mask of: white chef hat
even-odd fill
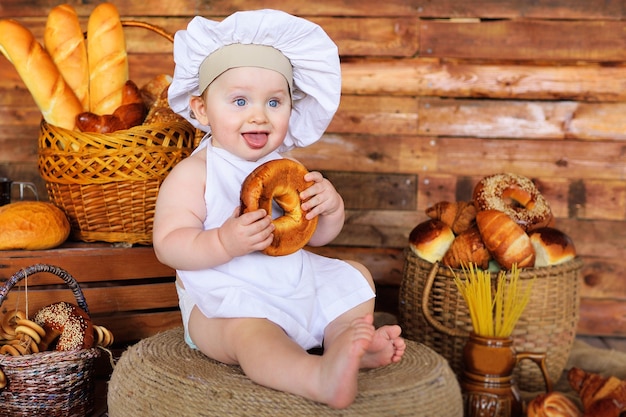
[[[186,29],[176,32],[174,42],[174,53],[175,67],[173,79],[168,92],[170,107],[200,129],[209,132],[211,128],[199,124],[192,116],[189,103],[192,95],[198,96],[202,93],[200,85],[202,77],[203,90],[214,79],[228,69],[240,66],[258,66],[278,71],[288,79],[292,70],[293,80],[291,84],[293,107],[287,135],[280,150],[285,151],[295,146],[302,147],[307,146],[319,140],[331,121],[339,105],[341,89],[341,73],[337,47],[321,27],[307,20],[276,10],[262,10],[237,12],[219,22],[200,17],[193,18]],[[262,48],[253,48],[242,53],[223,52],[236,44],[266,46],[269,52],[259,52]],[[203,70],[199,71],[204,62]]]

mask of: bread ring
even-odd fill
[[[491,210],[497,210],[505,213],[510,217],[526,231],[549,225],[553,218],[551,210],[547,202],[529,178],[511,173],[502,173],[488,176],[479,181],[474,189],[473,196],[474,203],[478,211]]]
[[[96,344],[104,347],[108,347],[113,344],[114,338],[112,332],[103,326],[93,325],[93,327],[96,333]]]
[[[7,382],[6,376],[2,370],[0,370],[0,389],[6,388]]]
[[[0,354],[7,354],[13,356],[21,356],[21,353],[17,350],[16,345],[3,345],[0,349]]]
[[[40,343],[41,339],[41,337],[37,331],[30,327],[22,325],[18,325],[16,328],[16,333],[21,333],[30,337],[36,344]]]
[[[102,326],[103,337],[102,346],[104,347],[108,347],[112,345],[113,340],[113,336],[111,332],[106,328]]]
[[[35,315],[33,320],[46,331],[46,336],[42,338],[40,350],[47,350],[49,345],[56,341],[55,351],[67,351],[79,349],[88,349],[93,346],[94,338],[94,332],[92,323],[88,314],[81,308],[73,304],[66,302],[58,302],[42,308]]]
[[[17,321],[18,320],[26,318],[26,314],[21,311],[14,311],[4,315],[1,325],[2,329],[6,335],[13,336],[15,335],[15,329]]]
[[[15,334],[11,335],[4,333],[5,332],[1,330],[1,325],[0,327],[0,341],[7,341],[15,339]]]
[[[24,344],[15,344],[11,346],[13,347],[18,351],[20,355],[26,355],[30,353],[26,345],[25,347]]]
[[[304,166],[294,161],[287,159],[280,159],[267,162],[256,168],[243,182],[241,192],[241,212],[246,213],[262,208],[270,215],[272,214],[272,204],[274,200],[283,211],[283,215],[272,220],[275,226],[273,242],[262,252],[271,256],[279,256],[291,254],[305,246],[315,232],[318,218],[307,220],[301,206],[300,193],[314,183],[303,180],[308,171]]]
[[[40,337],[44,337],[45,335],[45,331],[43,328],[33,321],[28,319],[19,319],[16,324],[19,326],[25,326],[30,328],[34,330]]]
[[[98,345],[102,345],[103,339],[104,341],[104,335],[101,326],[97,325],[93,325],[93,327],[95,334],[94,340],[94,344]]]

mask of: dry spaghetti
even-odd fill
[[[509,337],[527,304],[530,298],[531,282],[524,291],[520,288],[519,271],[514,264],[508,277],[504,271],[500,271],[496,279],[495,292],[494,291],[490,272],[479,269],[470,262],[469,267],[463,266],[462,270],[465,277],[464,281],[454,273],[454,280],[457,288],[467,304],[474,332],[481,336],[490,337]]]

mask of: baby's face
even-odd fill
[[[291,98],[289,93],[288,84],[283,75],[275,71],[256,67],[240,67],[227,70],[212,82],[203,96],[206,122],[211,128],[213,145],[224,149],[246,160],[257,160],[275,150],[281,145],[287,133],[291,111]]]

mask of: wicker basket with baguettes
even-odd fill
[[[81,240],[150,244],[152,240],[152,220],[159,186],[172,167],[191,153],[199,133],[190,123],[172,112],[167,103],[167,89],[172,78],[163,74],[158,83],[151,81],[140,88],[130,81],[124,29],[128,27],[144,28],[172,42],[174,37],[163,29],[145,22],[122,21],[115,6],[110,3],[102,3],[95,8],[89,17],[86,33],[82,30],[75,10],[69,5],[60,5],[52,9],[47,19],[43,45],[39,44],[30,31],[15,20],[0,20],[0,50],[12,62],[41,111],[43,118],[40,129],[38,165],[51,201],[65,211],[70,221],[73,238]]]

